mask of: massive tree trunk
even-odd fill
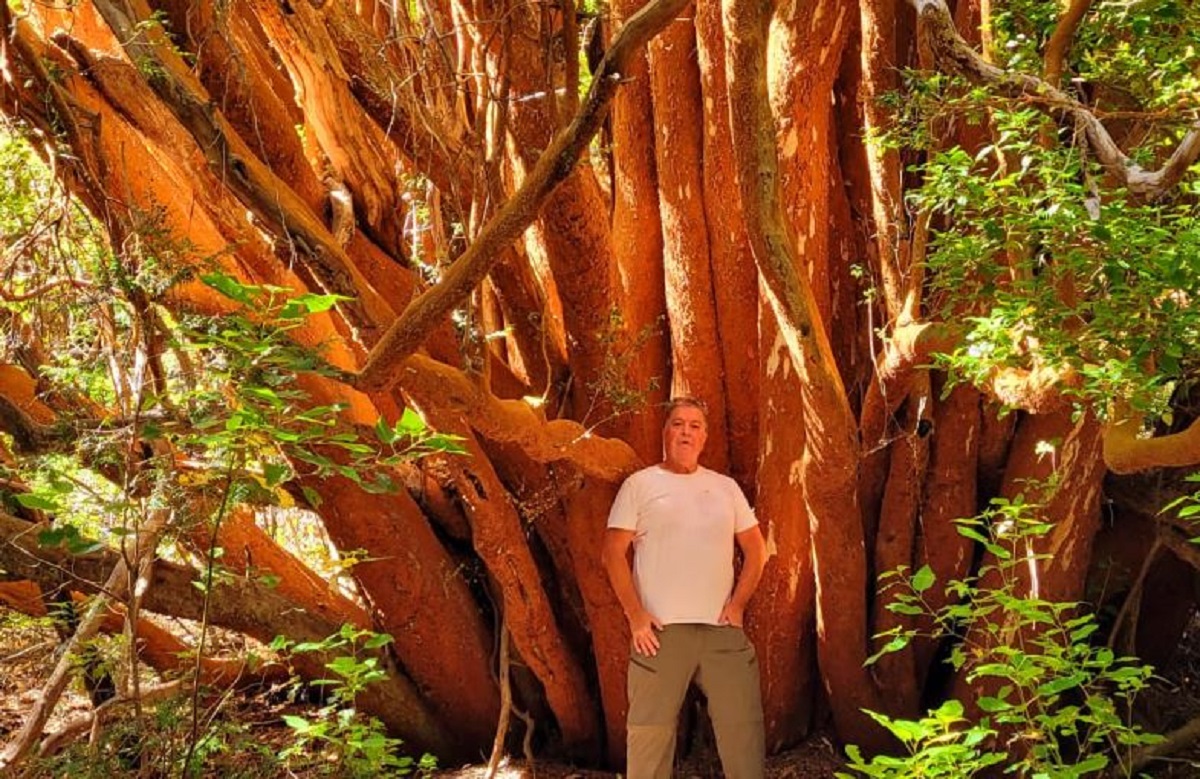
[[[543,750],[618,765],[623,757],[628,629],[598,561],[608,508],[623,477],[660,457],[662,405],[671,393],[699,394],[709,405],[708,466],[731,473],[750,497],[774,553],[747,619],[759,655],[770,750],[797,743],[817,726],[822,688],[839,738],[874,746],[886,743],[863,709],[916,714],[941,647],[927,640],[865,668],[882,631],[929,625],[891,612],[877,585],[887,569],[930,567],[941,581],[967,576],[978,562],[976,545],[956,533],[954,521],[1053,475],[1038,504],[1054,530],[1029,551],[1054,556],[1023,586],[1053,599],[1082,598],[1107,464],[1122,470],[1196,462],[1196,424],[1169,439],[1143,439],[1132,417],[1104,427],[1089,410],[1072,421],[1059,385],[1000,393],[1002,378],[942,393],[945,377],[928,369],[933,352],[954,348],[960,324],[932,322],[923,262],[930,215],[907,213],[901,154],[880,144],[899,67],[918,64],[913,15],[900,2],[620,0],[601,18],[574,2],[542,7],[508,2],[311,3],[84,0],[64,6],[2,4],[0,108],[35,142],[57,176],[97,219],[131,277],[151,243],[172,278],[162,289],[114,292],[106,315],[106,350],[156,341],[124,332],[112,299],[169,323],[243,310],[196,277],[216,269],[241,282],[346,297],[290,331],[289,338],[319,354],[323,373],[300,376],[306,407],[337,406],[346,431],[396,425],[407,406],[464,448],[392,468],[397,492],[368,492],[347,475],[320,475],[293,456],[305,510],[346,558],[361,604],[334,591],[260,529],[248,504],[192,538],[196,548],[215,538],[240,571],[210,622],[260,638],[319,639],[347,623],[392,634],[388,680],[361,702],[407,739],[452,760],[489,745],[502,704],[495,651],[502,623],[511,636],[517,704],[537,716]],[[55,356],[79,346],[39,324],[37,302],[109,281],[55,277],[17,243],[0,270],[15,364],[0,364],[0,428],[13,438],[12,468],[31,452],[73,452],[75,411],[97,430],[124,419],[120,403],[60,382]],[[922,0],[928,60],[991,86],[1000,78],[944,25],[937,0]],[[144,608],[187,618],[201,613],[189,570],[159,562]],[[3,566],[47,588],[62,584],[54,570],[29,563],[64,558],[23,541],[0,545]],[[73,560],[80,593],[104,579],[112,554]],[[978,152],[986,127],[955,127],[952,142]],[[248,574],[262,568],[284,579],[278,592],[257,587]],[[975,3],[958,3],[963,35],[972,41]],[[34,609],[26,591],[5,585],[0,598]],[[22,519],[0,518],[6,539],[29,529]],[[314,450],[343,466],[349,455],[323,444]],[[997,396],[1025,411],[998,418]],[[1002,82],[1003,89],[1035,91],[1036,82]]]

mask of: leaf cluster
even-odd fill
[[[964,336],[958,349],[937,359],[953,380],[982,385],[1000,369],[1039,369],[1059,375],[1075,400],[1102,413],[1110,401],[1121,398],[1140,410],[1163,414],[1172,391],[1200,375],[1200,202],[1196,171],[1175,192],[1154,202],[1135,197],[1112,181],[1095,157],[1081,128],[1057,121],[1052,106],[1035,97],[1007,97],[948,75],[909,71],[903,91],[888,98],[896,113],[895,129],[883,140],[913,159],[907,203],[910,213],[930,216],[932,228],[925,261],[929,282],[925,314],[965,324]],[[1170,0],[1131,3],[1098,3],[1072,48],[1072,67],[1104,83],[1089,92],[1076,83],[1077,97],[1104,118],[1104,104],[1123,72],[1131,96],[1125,115],[1108,121],[1119,142],[1137,141],[1130,155],[1150,167],[1158,167],[1200,110],[1171,89],[1194,78],[1197,27],[1183,24],[1198,11]],[[1039,53],[1057,20],[1058,6],[1020,0],[999,5],[994,19],[997,47],[1009,54],[1008,66],[1039,73]],[[988,139],[975,148],[959,140],[975,134]],[[1116,55],[1132,46],[1127,64]]]
[[[884,636],[890,640],[868,663],[887,653],[905,649],[918,636],[952,644],[948,662],[982,693],[972,704],[982,715],[976,720],[965,718],[963,703],[952,700],[915,722],[871,712],[871,716],[900,740],[908,754],[902,757],[878,756],[868,762],[857,749],[848,750],[851,768],[870,777],[931,776],[972,776],[990,765],[1005,764],[1005,772],[1019,776],[1083,777],[1121,768],[1130,750],[1162,739],[1129,722],[1134,697],[1149,684],[1152,668],[1095,643],[1101,627],[1084,603],[1046,601],[1027,585],[1027,577],[1047,560],[1034,551],[1037,541],[1053,529],[1039,515],[1037,505],[1020,500],[996,499],[981,516],[959,521],[959,533],[984,547],[990,561],[975,577],[944,584],[945,606],[934,607],[927,596],[937,581],[929,565],[910,575],[906,570],[894,571],[883,577],[895,597],[886,608],[898,614],[927,616],[934,627],[930,631],[896,628]]]
[[[415,770],[426,772],[437,766],[431,755],[425,755],[418,760],[398,752],[403,741],[389,736],[384,725],[377,718],[365,716],[355,708],[355,699],[368,685],[385,679],[387,674],[380,666],[379,652],[393,641],[392,636],[358,628],[345,623],[338,632],[318,641],[296,642],[279,635],[270,646],[287,657],[298,654],[315,653],[336,655],[324,664],[333,676],[308,683],[312,686],[325,688],[327,703],[310,716],[287,714],[282,718],[293,732],[295,741],[280,754],[288,766],[351,777],[390,777],[406,775]],[[301,686],[298,682],[293,685],[293,691],[299,692]]]

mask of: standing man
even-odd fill
[[[678,714],[690,681],[695,680],[706,696],[724,772],[729,779],[762,779],[764,767],[765,742],[757,657],[742,628],[744,610],[760,580],[766,560],[766,547],[754,515],[737,483],[698,464],[708,434],[704,404],[683,396],[670,402],[664,432],[664,462],[635,472],[623,484],[610,511],[602,561],[631,627],[632,649],[628,672],[627,771],[628,779],[665,779],[671,776]],[[734,541],[744,554],[742,570],[734,582]],[[628,562],[629,547],[633,548],[633,573]]]

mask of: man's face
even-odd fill
[[[682,405],[673,409],[667,420],[664,431],[664,452],[666,463],[674,468],[692,471],[697,466],[699,457],[707,438],[707,428],[703,412],[697,407]]]

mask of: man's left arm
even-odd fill
[[[718,619],[718,623],[742,627],[744,611],[759,583],[768,557],[765,542],[758,526],[756,525],[735,534],[735,539],[743,555],[743,564],[731,597],[724,607]]]

